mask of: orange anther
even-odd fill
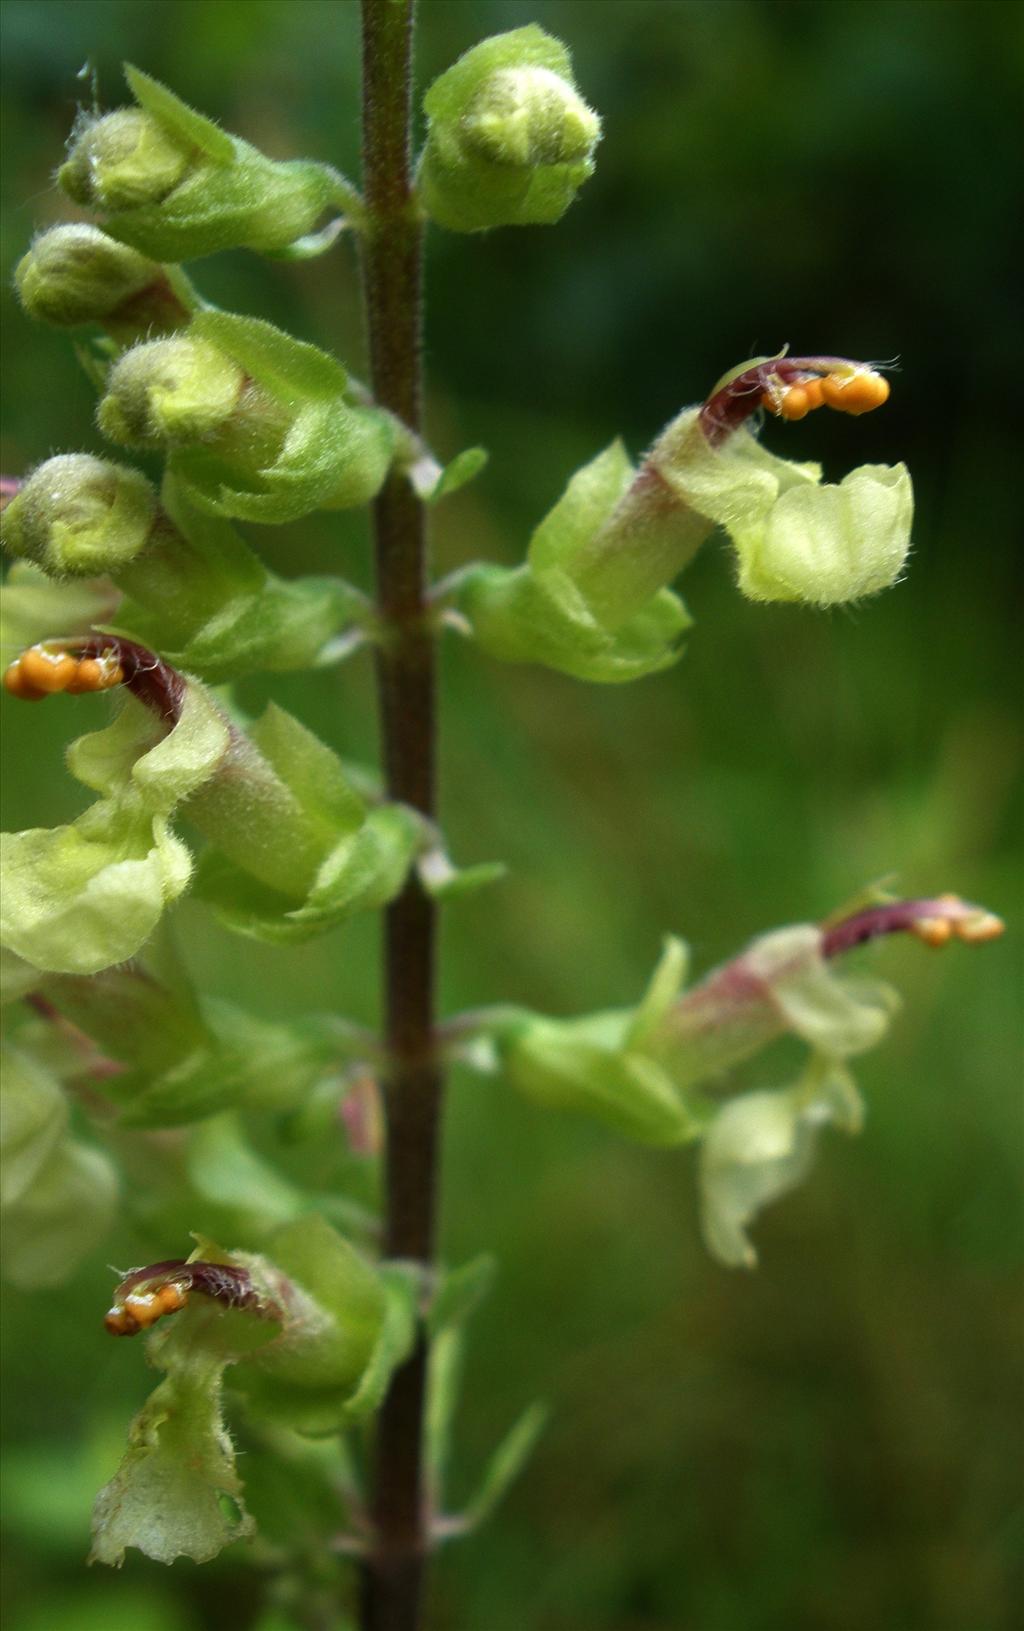
[[[53,693],[65,690],[77,667],[77,660],[64,651],[50,649],[44,646],[36,645],[23,652],[20,659],[21,671],[24,681],[39,692]]]
[[[135,1321],[122,1306],[116,1305],[109,1310],[104,1319],[104,1327],[110,1335],[135,1335],[139,1328]]]
[[[816,379],[811,379],[786,387],[777,382],[764,392],[761,399],[762,406],[775,415],[793,421],[800,420],[813,410],[821,406],[823,401],[821,382]]]
[[[19,700],[30,701],[42,700],[48,693],[29,684],[25,678],[20,659],[17,659],[5,671],[3,677],[4,688],[13,696]]]
[[[1005,925],[997,915],[980,908],[961,920],[956,926],[956,932],[961,940],[970,944],[983,943],[998,938],[1004,933]]]
[[[925,944],[934,948],[940,948],[948,944],[954,933],[954,926],[947,918],[920,918],[913,926],[913,933]]]
[[[833,374],[826,376],[821,383],[823,400],[831,408],[854,415],[871,411],[885,403],[890,394],[889,384],[882,376],[871,370],[865,369],[847,375]]]
[[[152,1293],[142,1293],[127,1296],[124,1305],[126,1316],[134,1322],[139,1329],[146,1329],[160,1317],[161,1312],[156,1295]]]
[[[78,661],[75,672],[66,688],[69,694],[80,694],[100,691],[120,684],[123,679],[123,671],[118,663],[105,654],[99,658],[83,658]]]
[[[809,410],[820,408],[823,404],[823,382],[819,377],[802,382],[801,389],[805,392],[808,402]]]
[[[159,1316],[175,1312],[185,1306],[187,1301],[187,1293],[183,1288],[174,1282],[168,1282],[155,1293],[156,1300],[159,1305]]]

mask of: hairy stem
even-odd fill
[[[365,206],[364,277],[373,395],[415,432],[420,426],[422,224],[410,176],[411,70],[414,0],[363,0],[363,150]],[[386,1085],[385,1248],[387,1255],[430,1264],[433,1255],[442,1083],[435,1052],[434,1013],[435,909],[414,877],[386,914],[384,963],[386,1026],[389,1062]],[[379,610],[385,634],[378,661],[381,732],[389,796],[432,816],[435,808],[435,711],[434,646],[429,621],[425,510],[404,475],[392,475],[376,501],[373,517]],[[379,1416],[372,1512],[374,1534],[362,1580],[362,1631],[414,1631],[420,1622],[429,1522],[424,1492],[423,1433],[428,1349],[422,1332],[413,1355],[395,1375]]]

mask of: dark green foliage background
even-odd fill
[[[447,1009],[503,998],[566,1013],[634,998],[668,929],[686,934],[704,968],[765,926],[820,916],[867,881],[896,869],[907,893],[953,888],[1020,918],[1010,842],[1019,735],[1013,533],[1020,511],[1009,227],[1016,205],[1008,163],[1021,52],[1012,9],[999,4],[697,0],[425,0],[420,34],[423,84],[482,34],[536,20],[572,45],[582,89],[606,117],[597,175],[560,228],[429,241],[430,433],[442,454],[481,440],[493,450],[490,471],[436,517],[439,572],[480,554],[511,561],[571,470],[620,431],[637,453],[667,417],[749,352],[781,346],[903,361],[888,409],[858,422],[827,415],[767,432],[773,446],[839,470],[867,460],[907,459],[919,492],[915,551],[905,583],[876,602],[831,616],[743,603],[722,546],[707,547],[684,584],[697,624],[685,662],[663,677],[616,691],[489,663],[452,638],[443,661],[445,823],[461,860],[508,859],[510,880],[449,913],[443,992]],[[887,944],[864,958],[906,994],[891,1040],[860,1069],[871,1112],[862,1140],[826,1137],[814,1177],[759,1227],[760,1273],[732,1276],[708,1261],[696,1237],[692,1161],[625,1147],[584,1123],[542,1115],[467,1076],[452,1084],[444,1244],[452,1261],[493,1245],[503,1261],[497,1293],[477,1321],[456,1471],[462,1490],[525,1400],[545,1395],[555,1416],[530,1471],[484,1536],[441,1560],[433,1626],[457,1631],[1005,1631],[1015,1622],[1011,1561],[1021,1542],[1019,1280],[1017,930],[984,953]],[[126,56],[276,156],[306,153],[358,166],[358,11],[348,0],[6,0],[4,281],[35,227],[67,213],[50,184],[89,58],[108,106],[121,97],[117,63]],[[257,1621],[260,1585],[241,1557],[167,1572],[134,1557],[119,1578],[82,1570],[90,1493],[110,1473],[128,1417],[151,1385],[138,1344],[109,1344],[99,1327],[116,1242],[61,1293],[7,1297],[7,1631],[245,1631]],[[230,940],[187,903],[178,916],[191,967],[208,988],[282,1016],[331,1005],[374,1018],[376,923],[286,953]],[[29,325],[6,298],[4,470],[17,471],[59,449],[99,449],[90,389],[62,338]],[[346,249],[297,269],[220,255],[198,271],[203,290],[228,307],[265,316],[361,365],[354,265]],[[54,823],[85,802],[60,765],[64,743],[98,721],[86,698],[7,710],[6,825]],[[351,757],[375,753],[371,674],[362,658],[336,675],[243,685],[248,708],[272,693]],[[279,570],[368,573],[365,521],[348,517],[253,534]]]

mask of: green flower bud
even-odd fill
[[[243,371],[216,346],[190,333],[140,344],[125,353],[109,372],[106,393],[98,405],[97,420],[101,431],[114,442],[133,448],[170,447],[208,441],[227,425],[242,407],[246,383]],[[264,405],[245,402],[247,427]]]
[[[68,159],[57,175],[60,185],[78,203],[99,213],[109,234],[156,260],[178,262],[236,246],[269,253],[282,252],[310,233],[327,208],[352,203],[352,190],[331,167],[303,161],[274,162],[193,110],[162,85],[129,66],[125,76],[139,106],[83,121],[73,136]]]
[[[156,493],[141,473],[85,454],[56,455],[37,468],[0,516],[0,539],[10,554],[31,560],[54,576],[90,577],[108,573],[135,558],[145,548],[157,511]]]
[[[469,51],[432,85],[423,103],[430,123],[418,181],[429,216],[452,230],[471,232],[503,225],[545,224],[558,221],[594,168],[593,153],[600,136],[600,120],[576,92],[567,48],[534,25],[488,39]]]
[[[23,307],[32,318],[69,328],[97,322],[122,344],[155,332],[175,330],[188,322],[190,313],[164,268],[85,222],[57,226],[39,236],[15,269],[15,284]]]
[[[74,136],[68,159],[58,172],[58,182],[70,198],[80,206],[108,214],[160,203],[179,183],[191,167],[195,156],[184,140],[139,107],[84,121]]]
[[[131,446],[163,445],[171,449],[173,470],[186,496],[197,506],[215,514],[276,524],[322,508],[343,508],[366,503],[379,490],[390,466],[395,442],[395,422],[381,411],[351,404],[345,371],[333,358],[259,320],[202,311],[181,335],[135,347],[114,364],[98,412],[100,427],[111,438]]]

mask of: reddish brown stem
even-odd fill
[[[413,0],[363,0],[363,148],[365,205],[364,278],[373,396],[414,431],[419,430],[422,386],[421,343],[422,222],[413,191],[410,160]],[[386,1087],[385,1248],[388,1255],[429,1265],[433,1259],[442,1085],[434,1037],[435,908],[414,876],[387,912],[385,931],[385,1020],[389,1059]],[[389,796],[432,816],[435,810],[435,715],[434,642],[428,625],[426,513],[404,475],[394,474],[376,499],[373,518],[379,611],[385,636],[377,659],[382,741]],[[422,1332],[412,1356],[393,1377],[378,1420],[371,1542],[362,1573],[362,1631],[415,1631],[420,1622],[428,1539],[423,1460],[427,1351]]]

